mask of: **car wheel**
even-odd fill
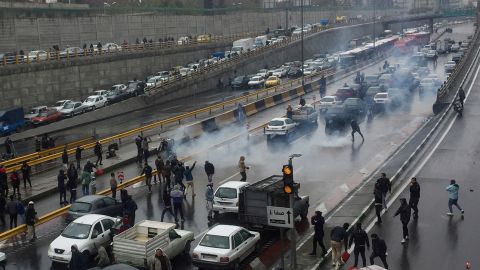
[[[71,112],[69,115],[69,117],[73,117],[74,116],[74,112]]]
[[[90,251],[86,250],[82,252],[82,254],[84,257],[85,258],[86,258],[88,262],[90,262],[91,256],[91,255]]]
[[[111,104],[109,103],[108,101],[104,103],[104,107],[105,107]]]
[[[91,108],[92,111],[96,110],[96,106],[95,105],[91,107],[92,109]]]
[[[190,252],[191,246],[191,241],[187,241],[184,248],[183,253],[184,255],[188,256]]]

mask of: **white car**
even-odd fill
[[[193,265],[201,269],[240,269],[240,263],[251,254],[254,252],[258,252],[260,248],[260,234],[257,232],[249,231],[242,227],[231,225],[217,225],[210,229],[202,238],[199,243],[194,249],[192,255],[192,261]]]
[[[37,106],[32,108],[29,113],[27,113],[24,117],[24,119],[27,123],[31,123],[32,119],[35,117],[39,116],[40,113],[47,110],[48,107],[46,106]]]
[[[268,76],[269,78],[269,71],[266,69],[261,69],[256,75],[256,76],[260,76],[264,78],[265,80]]]
[[[304,68],[304,75],[312,75],[318,72],[317,71],[315,68],[311,67],[306,67],[308,68]]]
[[[163,78],[167,78],[168,80],[168,77],[162,76],[153,76],[147,80],[146,85],[148,87],[152,87],[158,85],[156,84],[161,84],[161,83],[166,80]]]
[[[324,110],[338,103],[339,101],[336,96],[324,96],[320,101],[320,110]]]
[[[48,59],[48,54],[46,51],[42,50],[36,50],[34,51],[30,51],[28,54],[28,60],[33,62],[36,61],[44,61]]]
[[[388,93],[387,93],[381,92],[383,93],[378,93],[374,96],[373,101],[374,99],[375,104],[386,104],[390,101]]]
[[[272,71],[272,76],[275,76],[279,78],[283,78],[283,77],[287,76],[288,68],[284,67],[282,67],[277,69],[276,69]]]
[[[95,95],[91,96],[89,96],[83,103],[83,105],[85,108],[93,111],[94,110],[97,108],[104,107],[106,104],[107,99],[103,96]]]
[[[60,100],[56,102],[52,107],[53,108],[58,111],[59,111],[67,104],[73,102],[70,100]]]
[[[213,209],[215,214],[228,212],[233,213],[238,213],[238,207],[240,190],[244,187],[248,186],[249,184],[248,182],[238,181],[228,181],[217,188],[214,194]]]
[[[265,132],[263,132],[267,135],[285,135],[294,132],[298,124],[293,121],[292,119],[284,117],[280,118],[275,118],[270,121],[269,122],[265,128]]]
[[[73,244],[77,245],[79,251],[85,255],[90,256],[97,253],[98,247],[102,246],[106,247],[110,244],[112,240],[110,236],[110,229],[119,224],[120,219],[115,218],[103,215],[94,214],[90,214],[81,217],[71,222],[53,242],[49,245],[48,256],[52,261],[62,263],[69,263],[72,255],[71,252],[71,247]]]
[[[121,51],[122,49],[123,48],[119,45],[115,43],[106,43],[106,44],[102,46],[102,50],[105,51],[110,52]]]
[[[59,110],[63,117],[72,117],[75,115],[80,114],[85,112],[85,107],[82,102],[71,102],[66,104],[65,104],[63,108]]]
[[[452,73],[454,71],[456,64],[454,61],[447,61],[449,62],[445,63],[444,68],[446,73]]]
[[[436,50],[429,50],[425,53],[425,57],[428,58],[434,58],[437,54]]]
[[[109,91],[107,90],[97,90],[93,92],[93,94],[99,96],[103,96],[103,97],[107,96]]]
[[[116,84],[118,85],[113,85],[110,89],[110,91],[125,91],[127,88],[127,86],[123,84]]]
[[[264,77],[256,75],[257,76],[254,76],[249,80],[248,85],[251,88],[256,88],[263,87],[265,82],[265,81]]]

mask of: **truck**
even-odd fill
[[[113,237],[113,252],[116,262],[128,264],[134,266],[148,268],[148,260],[154,256],[156,249],[161,248],[168,258],[172,259],[180,255],[189,256],[192,241],[194,240],[194,234],[190,231],[175,229],[177,224],[147,220],[144,220],[137,223],[131,228],[124,231],[118,234]]]
[[[271,176],[245,187],[241,189],[239,197],[239,220],[242,225],[253,230],[270,230],[275,228],[268,226],[267,210],[267,206],[272,206],[290,208],[289,194],[286,194],[283,190],[283,176],[279,175],[273,175]],[[306,220],[309,206],[309,196],[302,196],[294,195],[293,214],[294,218],[299,217]],[[294,190],[298,191],[300,188],[300,183],[294,183]]]
[[[261,47],[266,46],[266,44],[268,39],[267,35],[261,35],[263,36],[258,36],[255,38],[254,47],[257,48]]]
[[[329,23],[329,19],[321,19],[320,22],[321,26],[323,29],[328,27]]]
[[[318,113],[312,105],[307,104],[303,106],[297,105],[293,110],[292,119],[294,122],[303,123],[311,123],[316,124],[318,121]]]
[[[238,53],[238,54],[245,53],[249,51],[254,49],[254,39],[252,38],[246,38],[238,40],[237,40],[233,42],[232,47],[232,51]]]
[[[5,110],[1,110],[0,113],[0,135],[5,136],[6,136],[14,132],[19,132],[24,129],[25,125],[24,112],[23,108],[19,107],[15,107]]]

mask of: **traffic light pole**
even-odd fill
[[[291,269],[295,270],[297,265],[296,254],[296,231],[295,227],[291,229]],[[290,208],[293,209],[294,209],[294,192],[293,192],[289,195],[290,203]],[[290,162],[291,164],[291,160],[290,158]]]

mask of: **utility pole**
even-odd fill
[[[287,0],[285,0],[284,4],[285,6],[285,31],[289,30],[288,29],[288,19],[289,21],[288,14],[288,7],[289,1]]]
[[[374,56],[376,51],[375,45],[376,43],[376,33],[375,29],[376,23],[376,0],[373,0],[373,7],[374,5],[373,15],[374,19],[373,20],[373,44]]]
[[[304,0],[301,0],[301,61],[302,65],[301,69],[302,73],[302,79],[301,81],[302,85],[303,88],[304,84]]]

